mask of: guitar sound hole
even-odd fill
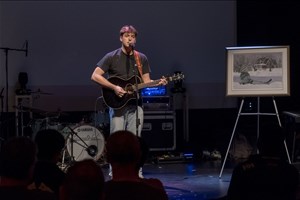
[[[133,94],[134,93],[134,89],[133,89],[132,85],[127,85],[125,88],[125,92],[126,90],[128,94]]]

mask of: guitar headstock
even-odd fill
[[[176,73],[172,76],[168,77],[168,80],[171,81],[181,80],[184,79],[184,75],[181,71],[181,73]]]

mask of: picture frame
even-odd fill
[[[226,96],[290,96],[290,71],[289,46],[248,46],[246,47],[226,47],[227,61]]]

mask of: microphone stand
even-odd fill
[[[4,110],[3,97],[5,96],[2,95],[4,90],[4,89],[3,87],[0,94],[1,106],[0,121],[0,141],[3,140],[1,141],[5,140],[1,137],[2,135],[1,133],[2,129],[2,124],[4,120],[3,119],[3,108]]]
[[[28,51],[28,41],[26,41],[26,49],[20,49],[10,48],[4,47],[0,47],[0,49],[4,50],[5,54],[6,62],[5,61],[6,77],[6,112],[8,112],[8,52],[11,51],[20,51],[25,52],[26,57],[27,57]]]
[[[138,106],[139,106],[138,104],[139,100],[138,85],[139,84],[137,76],[138,76],[137,71],[137,63],[135,62],[133,66],[134,66],[133,69],[133,71],[135,79],[135,88],[136,92],[135,90],[136,96],[136,136],[139,136],[138,128],[140,124],[140,119],[138,117]],[[132,44],[131,49],[132,47],[133,57],[134,55],[134,47]]]
[[[28,42],[26,39],[25,44],[26,48],[24,49],[19,49],[4,47],[0,47],[0,49],[4,50],[5,54],[5,66],[6,82],[5,88],[6,92],[6,96],[5,100],[6,106],[6,111],[5,109],[6,113],[8,119],[8,95],[9,97],[8,87],[9,83],[8,85],[8,52],[11,51],[18,51],[25,52],[26,58],[28,54]],[[8,125],[7,127],[7,133],[8,131]]]

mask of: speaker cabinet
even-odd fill
[[[145,111],[144,116],[144,121],[143,128],[141,134],[141,136],[147,144],[149,148],[150,151],[156,151],[175,150],[176,146],[176,132],[175,121],[176,117],[175,116],[175,112],[171,111]]]

